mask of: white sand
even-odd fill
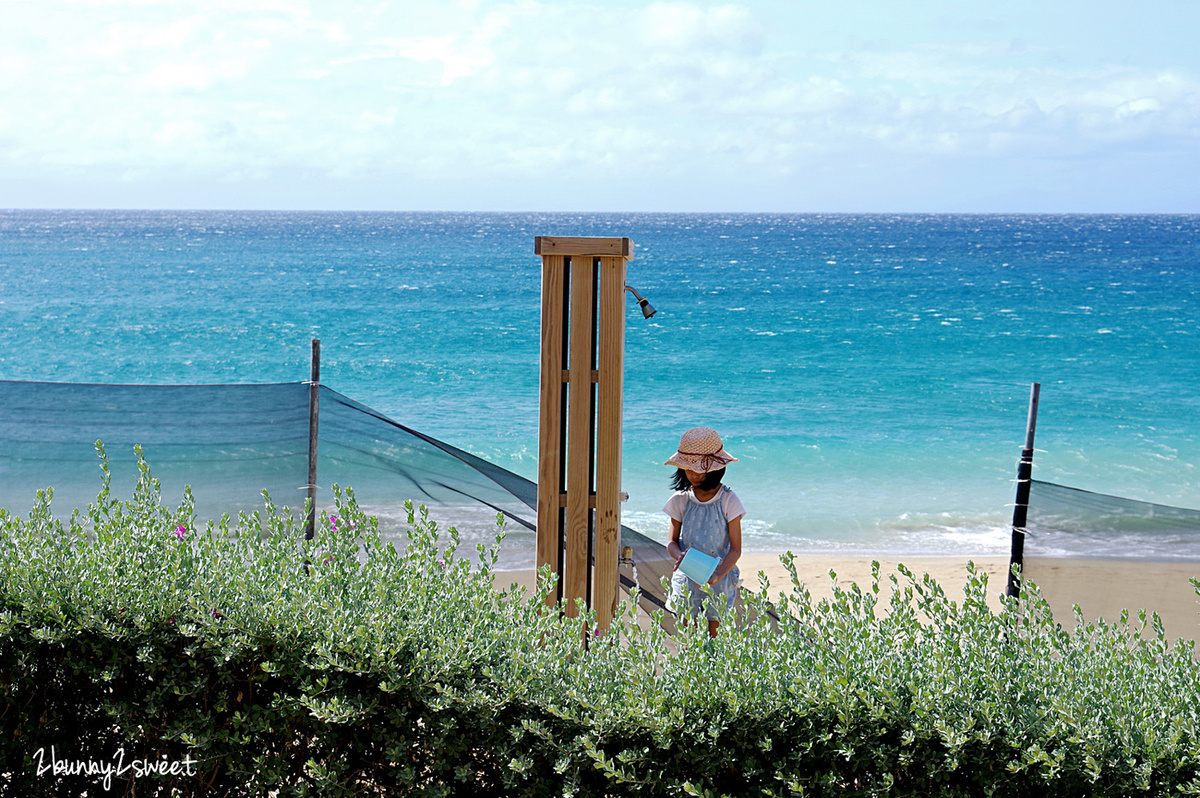
[[[1188,578],[1200,575],[1200,563],[1155,563],[1057,558],[1030,559],[1026,564],[1025,576],[1038,585],[1054,611],[1055,621],[1068,627],[1074,626],[1073,605],[1078,604],[1088,621],[1101,617],[1109,621],[1118,621],[1122,609],[1129,609],[1131,621],[1136,622],[1136,610],[1144,608],[1159,612],[1168,638],[1197,639],[1200,605]],[[887,576],[896,572],[896,563],[902,563],[919,577],[928,572],[952,599],[960,598],[967,578],[967,561],[973,561],[977,570],[989,574],[988,596],[995,609],[1007,585],[1008,558],[991,555],[974,558],[958,556],[929,556],[807,555],[795,556],[796,573],[815,600],[832,595],[831,569],[843,587],[855,582],[865,589],[871,584],[871,560],[879,560],[885,595],[890,589]],[[746,554],[739,561],[744,587],[756,589],[760,570],[769,578],[771,594],[791,590],[790,578],[778,555]],[[514,583],[533,586],[533,570],[500,572],[495,576],[498,587]],[[906,580],[897,574],[902,586]]]

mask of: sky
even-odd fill
[[[1200,2],[1185,0],[752,0],[738,3],[551,0],[231,0],[223,2],[148,0],[0,0],[0,208],[157,208],[502,211],[832,212],[1200,212]]]

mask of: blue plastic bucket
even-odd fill
[[[695,548],[689,548],[679,565],[679,569],[694,582],[701,585],[706,584],[712,576],[721,561],[717,558],[709,555]]]

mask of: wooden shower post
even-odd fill
[[[620,543],[620,490],[626,264],[633,258],[633,245],[629,238],[593,238],[536,236],[534,252],[542,257],[541,371],[539,425],[537,566],[548,565],[559,577],[559,588],[546,599],[552,604],[565,597],[567,615],[578,616],[580,598],[595,608],[599,631],[607,630],[616,610]]]

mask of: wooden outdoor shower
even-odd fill
[[[537,521],[537,566],[548,565],[559,577],[558,591],[548,597],[549,604],[567,598],[566,614],[578,616],[580,598],[595,609],[598,629],[607,631],[617,606],[620,535],[623,375],[625,320],[626,265],[633,257],[633,245],[629,238],[540,237],[535,237],[535,252],[543,260]]]

